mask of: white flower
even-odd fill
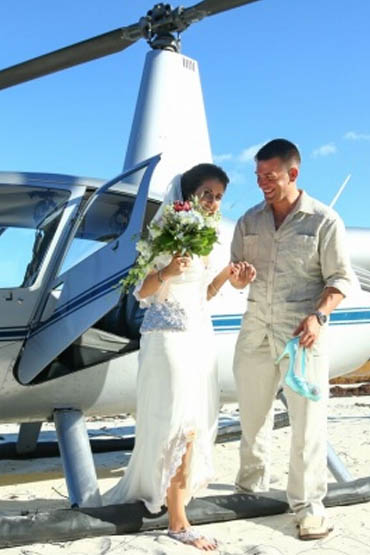
[[[211,227],[217,230],[219,226],[219,222],[218,219],[211,219],[205,224],[209,227]]]
[[[180,225],[187,224],[193,224],[200,228],[204,226],[204,219],[202,215],[198,212],[193,210],[190,211],[185,212],[187,211],[178,212],[177,214],[177,218],[179,221]]]
[[[140,258],[143,258],[148,259],[151,255],[151,251],[150,244],[145,240],[139,240],[136,245],[136,250],[141,254]]]
[[[162,228],[158,224],[154,223],[148,227],[149,235],[151,239],[154,239],[159,236],[162,232]]]
[[[198,212],[193,212],[193,222],[199,225],[199,227],[203,227],[205,225],[205,221],[202,215]]]

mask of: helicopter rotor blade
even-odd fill
[[[187,20],[191,19],[194,21],[201,19],[204,17],[214,15],[224,11],[227,11],[231,9],[255,2],[260,0],[204,0],[191,7],[184,10],[184,14]]]
[[[164,33],[180,32],[186,29],[189,25],[206,17],[212,15],[254,2],[259,0],[204,0],[189,8],[177,8],[172,10],[170,5],[158,4],[144,17],[136,24],[120,28],[92,38],[32,59],[7,68],[0,71],[0,90],[65,69],[105,56],[121,51],[130,46],[142,37],[148,38],[156,33]]]
[[[0,71],[0,90],[9,87],[64,69],[108,55],[117,52],[121,51],[133,44],[142,36],[141,27],[137,24],[117,29],[95,37],[55,51],[32,59],[10,67]]]

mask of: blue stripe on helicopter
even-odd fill
[[[13,328],[8,327],[6,328],[0,328],[0,341],[16,340],[23,339],[26,337],[27,332],[27,328],[21,328],[17,327]]]
[[[365,324],[370,323],[370,308],[365,308],[363,309],[339,309],[334,311],[330,317],[330,325],[334,326],[339,325]],[[241,325],[242,315],[217,315],[212,317],[212,321],[215,331],[220,332],[229,332],[238,331]]]
[[[77,296],[71,301],[65,303],[59,308],[54,313],[45,323],[39,326],[31,335],[32,336],[36,335],[40,332],[43,331],[65,317],[70,315],[88,304],[92,301],[95,301],[109,293],[113,292],[118,283],[119,279],[123,278],[126,273],[128,268],[126,268],[122,271],[118,272],[109,278],[100,283],[98,286],[94,286],[83,293]]]
[[[330,325],[340,325],[366,324],[370,323],[370,307],[362,309],[338,309],[333,312],[330,318]],[[239,331],[241,324],[242,314],[224,314],[212,316],[212,321],[215,331],[220,332],[230,332]],[[28,329],[25,327],[7,327],[5,328],[0,328],[0,341],[25,339]],[[86,296],[85,298],[73,304],[69,313],[74,312],[88,303],[90,296]],[[43,326],[36,331],[38,332],[55,322],[53,314],[53,320],[51,319]],[[67,308],[62,312],[58,310],[59,318],[66,316]],[[99,297],[103,296],[107,291],[100,292]]]
[[[370,311],[367,309],[358,309],[350,310],[344,309],[340,309],[333,312],[330,317],[330,325],[337,325],[363,323],[369,323]]]
[[[73,301],[68,300],[59,306],[55,314],[63,311],[72,301],[74,305],[79,299],[88,295],[92,296],[95,291],[100,291],[102,286],[107,284],[108,288],[107,293],[111,289],[112,285],[111,286],[112,280],[117,280],[117,282],[124,277],[127,272],[131,266],[129,266],[119,271],[97,284],[96,284],[85,290],[74,298]]]
[[[118,280],[122,278],[127,271],[127,267],[126,269],[115,274],[97,286],[91,287],[88,291],[76,296],[74,300],[65,303],[43,324],[38,327],[30,336],[33,336],[44,330],[51,325],[63,318],[82,308],[92,300],[96,300],[112,291],[117,284]],[[0,328],[0,340],[17,339],[23,339],[26,335],[28,328]]]

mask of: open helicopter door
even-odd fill
[[[0,172],[0,345],[0,363],[2,368],[11,367],[18,354],[29,331],[29,327],[43,291],[52,274],[52,263],[65,241],[67,232],[80,205],[86,188],[76,182],[75,178],[60,175],[28,173],[12,173]]]
[[[132,238],[141,232],[145,212],[150,181],[155,167],[161,158],[157,155],[139,164],[110,181],[106,183],[94,192],[77,218],[71,232],[68,244],[63,254],[64,262],[60,259],[56,270],[45,290],[33,320],[34,326],[26,339],[18,360],[17,377],[22,384],[30,383],[55,357],[117,304],[121,293],[119,281],[128,271],[136,257],[135,242]],[[100,240],[98,249],[70,267],[66,266],[69,250],[76,236],[91,212],[104,196],[120,192],[119,184],[135,172],[144,172],[135,200],[136,189],[130,193],[130,186],[124,185],[122,194],[124,209],[119,216],[121,220],[121,233]],[[126,220],[122,232],[122,218]],[[60,267],[61,273],[55,275]]]

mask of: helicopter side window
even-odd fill
[[[59,273],[60,275],[108,243],[119,237],[125,230],[129,222],[134,203],[134,197],[126,194],[109,191],[100,195],[88,211],[81,223],[70,246]],[[89,196],[93,193],[90,190]]]
[[[35,187],[12,185],[0,185],[0,288],[28,287],[35,281],[40,267],[56,229],[66,203],[70,195],[69,191],[40,187]]]
[[[0,247],[1,266],[0,279],[0,288],[9,288],[18,287],[22,284],[31,255],[35,237],[35,230],[19,227],[5,227],[1,228]],[[18,247],[22,244],[22,250]]]

